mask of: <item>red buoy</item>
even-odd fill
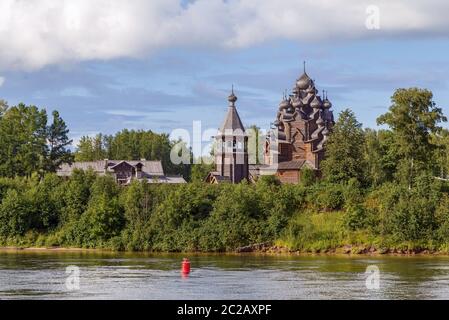
[[[189,274],[190,272],[190,262],[188,258],[183,258],[182,265],[182,274]]]

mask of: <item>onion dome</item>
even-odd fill
[[[292,106],[295,108],[298,108],[302,106],[303,105],[301,99],[299,97],[295,97],[292,102]]]
[[[332,103],[329,100],[327,96],[327,92],[325,98],[323,102],[323,107],[327,109],[330,109],[332,107]]]
[[[229,95],[228,100],[229,101],[231,106],[234,106],[236,101],[237,101],[237,98],[234,93],[233,90],[232,91],[231,95]]]
[[[296,83],[296,87],[301,90],[303,90],[307,89],[310,85],[312,81],[311,80],[309,76],[304,72],[302,76],[298,79],[297,79]]]
[[[284,96],[284,98],[279,105],[279,110],[282,111],[280,110],[285,110],[289,108],[290,106],[291,108],[291,104],[289,100]]]
[[[308,93],[316,94],[317,92],[317,91],[315,87],[313,82],[312,81],[310,85],[309,85],[305,91]]]
[[[299,90],[296,85],[292,88],[292,93],[295,95],[299,93]]]
[[[317,125],[322,126],[324,125],[324,121],[321,116],[322,115],[320,115],[316,122]]]
[[[319,96],[317,95],[315,95],[315,97],[310,104],[311,107],[315,109],[320,108],[322,106],[322,102]]]

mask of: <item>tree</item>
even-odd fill
[[[7,110],[8,108],[8,105],[6,101],[1,99],[0,100],[0,119]]]
[[[22,103],[17,106],[9,107],[0,119],[0,175],[9,177],[18,176],[30,176],[35,172],[42,170],[44,166],[46,156],[47,128],[47,115],[45,110],[40,110],[34,106],[26,106]]]
[[[193,182],[203,182],[208,174],[212,171],[214,171],[214,164],[211,164],[202,162],[200,163],[191,165],[191,173],[190,175],[191,179],[189,179]]]
[[[68,138],[69,131],[63,119],[59,115],[58,111],[54,111],[52,115],[53,115],[53,120],[52,124],[48,128],[48,151],[46,171],[54,172],[64,163],[72,163],[73,159],[73,156],[70,150],[67,148],[73,141]]]
[[[0,205],[0,236],[10,237],[19,235],[23,235],[28,229],[30,225],[30,212],[32,208],[29,202],[24,195],[13,189],[9,189]]]
[[[380,116],[377,120],[378,125],[385,124],[389,126],[393,132],[394,136],[394,146],[400,158],[398,167],[397,177],[411,188],[414,180],[419,173],[423,171],[428,171],[434,168],[434,162],[432,158],[436,146],[430,142],[430,134],[439,132],[441,128],[438,124],[448,119],[443,115],[441,108],[437,107],[434,101],[432,92],[426,89],[412,88],[409,89],[398,89],[391,98],[392,104],[388,112]]]
[[[361,123],[358,122],[354,114],[349,108],[340,113],[339,117],[330,135],[326,145],[326,157],[322,163],[322,167],[324,178],[330,182],[336,183],[345,182],[352,178],[356,178],[360,182],[364,182],[364,162],[362,158],[364,145],[364,134]]]
[[[431,139],[433,144],[436,145],[435,156],[434,154],[436,164],[435,175],[443,179],[449,179],[449,130],[443,129],[440,133],[432,135]]]
[[[389,130],[381,130],[377,131],[372,129],[365,129],[364,161],[366,166],[365,172],[367,181],[373,186],[377,186],[387,181],[392,181],[395,173],[398,159],[398,157],[393,147],[394,139],[393,133]]]

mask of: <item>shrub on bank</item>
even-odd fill
[[[387,183],[371,190],[362,189],[355,180],[339,184],[318,182],[309,186],[280,184],[272,179],[261,179],[255,184],[242,183],[238,184],[209,185],[201,182],[181,185],[159,185],[134,182],[128,187],[119,187],[111,177],[97,177],[91,172],[78,171],[68,181],[51,174],[39,179],[35,177],[26,179],[0,179],[0,243],[4,245],[85,247],[90,248],[107,248],[119,250],[188,251],[228,251],[256,243],[280,241],[292,249],[310,251],[327,250],[348,244],[396,248],[413,247],[446,248],[449,241],[449,195],[441,182],[424,177],[417,180],[416,187],[411,189],[394,183]]]

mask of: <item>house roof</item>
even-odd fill
[[[98,160],[100,161],[84,162],[75,162],[70,165],[68,164],[63,164],[57,172],[58,176],[70,176],[73,170],[77,169],[86,171],[90,169],[100,175],[105,173],[105,167],[107,172],[113,172],[114,167],[120,164],[125,163],[135,167],[139,164],[143,165],[142,166],[142,171],[148,176],[164,176],[164,173],[161,161],[148,161],[144,160],[140,161],[116,160]]]
[[[206,178],[205,181],[210,182],[214,182],[214,179],[216,183],[231,182],[231,181],[230,177],[221,176],[218,172],[210,172]]]
[[[295,160],[291,161],[287,161],[278,163],[278,169],[283,170],[292,170],[299,169],[303,166],[306,161],[304,160]]]

